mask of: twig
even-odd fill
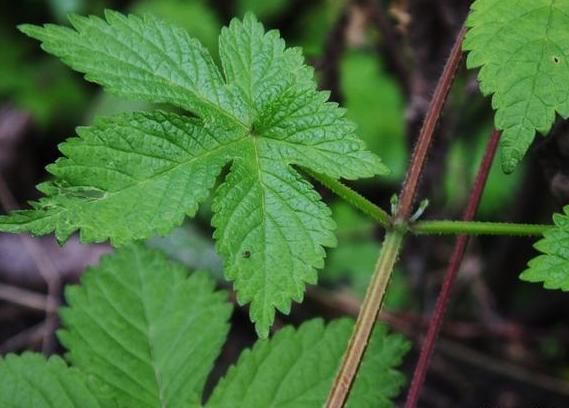
[[[569,383],[543,374],[531,372],[520,366],[506,361],[502,361],[466,347],[448,339],[439,339],[440,351],[453,358],[495,373],[562,395],[569,395]],[[306,296],[321,306],[331,309],[342,315],[357,316],[362,301],[350,294],[333,292],[318,287],[310,288]],[[492,335],[499,337],[514,339],[535,335],[536,331],[532,328],[526,328],[509,324],[503,329],[496,331],[491,327],[480,326],[463,322],[449,322],[444,325],[449,329],[448,334],[454,337],[463,338],[471,337],[467,334],[456,336],[453,327],[462,328],[458,330],[473,333],[478,330],[480,336]],[[378,321],[386,322],[411,338],[417,336],[411,329],[411,325],[416,324],[428,326],[428,321],[419,316],[413,314],[382,311],[378,317]]]
[[[0,354],[5,354],[19,350],[26,347],[32,343],[41,340],[45,337],[45,333],[48,329],[45,319],[44,321],[34,326],[28,328],[18,333],[12,337],[4,341],[0,346]]]
[[[548,333],[535,328],[524,327],[514,322],[507,321],[489,325],[464,321],[446,321],[440,332],[450,337],[457,339],[471,339],[493,337],[518,341],[520,338],[529,339],[539,339],[549,335]],[[357,316],[362,301],[350,293],[333,291],[315,287],[307,291],[307,298],[328,311],[334,316],[341,315]],[[414,313],[382,310],[378,316],[378,321],[386,322],[397,331],[402,332],[410,336],[416,336],[416,326],[427,328],[430,322],[428,318]]]
[[[429,363],[444,317],[449,302],[451,290],[462,261],[468,241],[468,236],[464,235],[459,235],[456,240],[455,245],[449,266],[446,272],[441,290],[438,296],[434,312],[429,325],[427,334],[422,346],[420,355],[408,393],[405,408],[414,408],[417,404],[421,389],[425,379]],[[473,185],[472,190],[463,218],[464,221],[470,221],[474,219],[481,199],[496,151],[500,137],[500,131],[494,130],[487,145],[486,150],[477,175]]]
[[[25,249],[30,255],[40,274],[46,283],[47,289],[47,294],[44,309],[46,313],[45,323],[46,327],[45,331],[43,332],[42,351],[46,355],[51,353],[54,348],[54,343],[53,334],[57,327],[58,323],[56,311],[58,306],[58,295],[60,290],[61,284],[60,278],[57,269],[50,258],[44,251],[32,238],[27,235],[19,235]],[[9,189],[3,176],[0,174],[0,204],[6,212],[17,208],[16,202]]]
[[[483,354],[454,342],[446,340],[440,340],[440,350],[448,356],[452,357],[458,360],[464,361],[472,365],[530,385],[534,387],[538,387],[550,392],[569,397],[569,382],[531,371],[521,366]]]
[[[35,310],[46,311],[46,307],[47,301],[46,296],[30,291],[13,286],[2,284],[0,282],[0,299],[6,301]]]

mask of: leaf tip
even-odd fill
[[[18,30],[28,36],[35,39],[40,39],[41,35],[41,34],[45,28],[41,26],[30,24],[21,24],[17,26]]]
[[[269,336],[269,327],[265,325],[262,325],[258,323],[256,323],[255,326],[255,330],[259,339],[264,340],[266,340]]]

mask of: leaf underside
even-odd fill
[[[57,335],[69,351],[66,357],[77,367],[95,379],[100,389],[108,389],[119,406],[146,407],[181,406],[199,406],[206,380],[220,351],[229,330],[228,320],[232,309],[223,292],[214,292],[214,282],[205,274],[199,273],[189,276],[183,267],[170,261],[163,255],[138,244],[119,249],[115,255],[104,258],[98,267],[87,271],[82,277],[82,285],[67,288],[66,297],[69,305],[60,312],[65,327]]]
[[[463,47],[469,52],[467,63],[469,68],[481,67],[479,77],[482,92],[486,95],[493,94],[492,105],[496,111],[495,126],[502,131],[502,166],[505,172],[511,173],[523,157],[534,139],[536,131],[546,135],[555,120],[556,113],[565,118],[569,117],[569,0],[476,0],[472,6],[472,11],[466,23],[469,28]]]
[[[205,408],[255,407],[304,408],[322,407],[325,401],[353,327],[353,322],[347,319],[337,320],[325,326],[321,319],[316,319],[303,324],[298,330],[291,327],[284,328],[268,341],[260,340],[253,348],[242,353],[236,365],[231,368],[215,389]],[[389,335],[384,326],[378,326],[371,341],[347,403],[347,407],[356,408],[379,408],[395,407],[391,399],[397,395],[404,384],[404,376],[394,369],[401,363],[403,355],[409,350],[409,343],[398,335]]]
[[[569,206],[564,206],[564,214],[553,214],[554,227],[544,233],[544,237],[533,246],[543,254],[533,258],[528,264],[528,268],[520,275],[520,279],[531,282],[543,282],[545,289],[560,289],[564,291],[569,291]]]
[[[110,241],[117,246],[158,233],[165,234],[197,211],[199,205],[208,195],[222,169],[228,165],[231,171],[214,195],[214,224],[218,251],[224,260],[226,277],[234,282],[239,303],[251,303],[250,315],[260,336],[267,337],[276,309],[288,314],[292,300],[301,301],[306,283],[316,283],[316,269],[323,266],[325,253],[323,247],[335,245],[334,224],[329,211],[315,190],[292,166],[302,166],[333,177],[353,179],[386,173],[385,167],[354,133],[354,125],[344,117],[344,111],[328,101],[328,93],[317,91],[312,70],[306,66],[299,49],[287,49],[276,31],[265,32],[262,25],[249,13],[243,21],[235,20],[221,32],[219,47],[222,70],[217,67],[206,49],[184,31],[149,15],[140,18],[107,11],[104,18],[70,16],[73,28],[48,25],[41,27],[25,25],[20,30],[42,42],[42,48],[114,94],[155,103],[170,104],[189,112],[192,116],[164,112],[136,113],[98,120],[93,127],[79,129],[77,138],[70,139],[60,147],[65,157],[47,168],[55,179],[38,187],[46,196],[33,204],[31,209],[0,218],[0,230],[11,232],[55,233],[61,242],[78,229],[84,242]]]

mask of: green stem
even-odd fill
[[[552,225],[530,224],[499,223],[491,222],[475,222],[439,220],[433,221],[421,221],[412,226],[410,230],[416,234],[436,234],[440,235],[453,234],[478,235],[496,235],[519,236],[537,236],[541,235],[552,227]]]
[[[387,232],[377,264],[359,313],[353,332],[338,373],[335,379],[326,404],[326,408],[340,408],[344,405],[364,354],[375,323],[382,306],[385,293],[391,277],[391,273],[398,258],[403,243],[405,232],[395,229]]]
[[[343,184],[338,180],[326,175],[320,174],[306,168],[301,169],[316,180],[353,206],[371,217],[381,225],[387,228],[391,226],[391,217],[387,212],[364,197],[355,191]]]

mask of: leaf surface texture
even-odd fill
[[[20,356],[8,355],[0,360],[0,406],[12,408],[98,408],[102,407],[95,395],[87,386],[85,376],[76,369],[69,368],[63,360],[55,355],[47,360],[42,355],[31,353],[25,353]]]
[[[311,408],[320,407],[324,404],[353,327],[353,322],[347,319],[337,320],[326,326],[319,318],[303,324],[299,329],[288,327],[281,330],[270,340],[261,340],[251,349],[242,353],[238,362],[217,385],[212,395],[205,408],[226,408],[238,406],[248,407]],[[384,326],[378,326],[367,350],[347,404],[351,408],[379,408],[395,407],[391,399],[398,394],[405,381],[403,375],[394,369],[401,363],[402,356],[409,350],[409,344],[400,335],[389,335]]]
[[[492,94],[492,105],[496,111],[495,124],[502,132],[502,165],[505,172],[511,173],[523,157],[534,139],[536,132],[547,133],[553,124],[556,113],[565,118],[569,117],[569,0],[477,0],[472,6],[472,11],[467,21],[469,30],[464,43],[464,49],[469,51],[467,63],[469,68],[481,67],[479,77],[482,92],[486,95]]]
[[[251,303],[250,314],[260,336],[266,337],[276,309],[288,313],[292,300],[301,301],[306,283],[316,283],[316,269],[324,266],[324,246],[335,246],[334,225],[330,212],[317,193],[294,166],[307,168],[337,178],[355,179],[388,172],[379,158],[368,151],[355,133],[355,127],[336,104],[328,102],[328,93],[317,91],[312,69],[305,65],[300,49],[286,48],[277,31],[266,31],[250,13],[242,20],[235,19],[220,34],[221,71],[205,48],[181,29],[148,15],[136,17],[108,11],[104,18],[71,16],[72,28],[49,25],[41,27],[26,25],[21,30],[42,42],[42,47],[85,76],[115,94],[155,103],[167,103],[187,111],[185,115],[162,112],[128,114],[99,120],[93,127],[80,129],[77,137],[69,140],[60,147],[65,157],[48,168],[55,180],[39,187],[46,197],[33,204],[33,208],[0,218],[0,231],[45,233],[54,231],[61,241],[78,229],[84,242],[109,240],[115,245],[166,233],[182,223],[185,216],[193,216],[214,185],[216,178],[226,165],[231,171],[215,194],[213,222],[218,251],[224,259],[226,277],[234,281],[239,303]]]
[[[569,291],[569,206],[565,206],[562,214],[553,214],[554,227],[544,233],[544,237],[533,246],[542,254],[534,258],[528,263],[528,267],[520,276],[522,280],[533,282],[542,282],[547,289],[560,289],[564,291]]]
[[[67,357],[74,365],[95,379],[100,390],[108,390],[120,407],[178,407],[199,405],[206,379],[221,349],[229,329],[228,319],[232,310],[223,292],[214,292],[214,284],[206,274],[196,273],[189,277],[183,267],[168,260],[161,254],[138,244],[121,249],[111,257],[105,257],[99,267],[88,270],[82,277],[82,285],[68,288],[66,295],[69,306],[60,312],[65,327],[58,336],[69,351]]]

